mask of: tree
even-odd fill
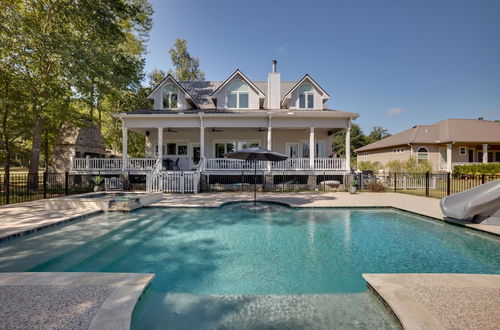
[[[355,149],[359,148],[366,145],[366,138],[361,129],[359,125],[353,123],[351,126],[351,153],[350,157],[355,157]],[[332,142],[332,149],[341,155],[345,155],[345,135],[346,137],[345,131],[340,131],[333,137]]]
[[[59,121],[71,115],[68,110],[68,100],[79,98],[87,102],[90,117],[93,117],[94,111],[102,100],[103,96],[139,83],[142,76],[144,43],[151,26],[152,7],[144,0],[83,0],[76,5],[70,0],[26,0],[1,2],[0,8],[2,27],[0,34],[3,49],[7,44],[7,52],[1,52],[1,63],[7,63],[11,71],[17,70],[15,85],[20,81],[26,82],[23,86],[29,91],[24,111],[30,115],[32,149],[29,170],[30,174],[38,172],[42,142],[42,135],[48,129],[57,129]]]
[[[169,50],[169,55],[170,53],[172,63],[175,69],[174,75],[177,80],[182,81],[200,81],[205,80],[205,76],[204,72],[199,69],[199,58],[191,56],[187,48],[187,44],[186,40],[182,39],[177,39],[174,44],[174,47]]]
[[[370,133],[366,138],[366,140],[367,144],[375,142],[383,139],[387,137],[391,136],[391,134],[389,134],[388,130],[384,128],[379,126],[375,126]]]
[[[165,73],[163,70],[158,69],[154,68],[148,75],[149,83],[149,87],[152,88],[153,88],[159,84],[164,78],[166,74]]]

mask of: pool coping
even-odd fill
[[[144,291],[150,284],[155,274],[145,273],[103,273],[81,272],[77,273],[65,272],[41,272],[39,273],[27,272],[21,273],[0,273],[0,286],[54,286],[61,287],[100,286],[109,287],[113,289],[93,316],[88,329],[94,330],[103,329],[121,329],[126,330],[130,329],[133,310]],[[28,313],[31,311],[19,311],[19,313]]]
[[[491,289],[493,295],[500,286],[500,275],[490,274],[460,274],[438,273],[433,274],[425,273],[396,273],[394,274],[362,274],[363,279],[366,281],[369,289],[376,293],[379,298],[384,302],[397,318],[400,322],[404,329],[444,329],[448,328],[441,322],[441,315],[432,312],[432,309],[438,309],[442,302],[438,301],[429,301],[423,302],[405,289],[412,287],[459,289],[459,288],[471,291],[476,288],[487,289]],[[463,318],[452,320],[456,323],[453,328],[462,328],[466,325],[460,323]],[[459,299],[459,297],[453,295],[445,299]]]
[[[105,212],[101,209],[94,210],[90,210],[86,212],[73,216],[65,217],[46,224],[33,226],[27,229],[24,229],[10,233],[6,234],[7,235],[0,236],[0,243],[11,239],[19,237],[36,232],[49,228],[70,222],[86,218],[94,215],[99,214]]]

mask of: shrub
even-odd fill
[[[386,166],[387,170],[392,173],[399,173],[403,172],[404,166],[403,162],[402,162],[399,160],[391,160],[393,161],[389,161]]]
[[[363,171],[364,170],[370,170],[375,172],[382,168],[382,164],[381,163],[377,161],[373,162],[369,161],[359,161],[357,165],[358,169]]]
[[[461,165],[455,166],[453,169],[453,174],[495,174],[500,173],[500,163],[488,163],[486,164],[481,164]]]
[[[367,184],[367,187],[370,192],[385,192],[386,190],[386,186],[381,183],[377,181],[372,181]]]
[[[411,156],[404,164],[404,168],[407,173],[423,173],[430,172],[432,171],[432,167],[431,163],[424,159],[421,163],[417,162],[416,158],[412,157]]]

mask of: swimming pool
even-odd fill
[[[131,213],[107,213],[9,241],[0,244],[0,271],[91,271],[114,272],[151,272],[157,275],[134,311],[133,328],[235,328],[338,328],[342,327],[393,328],[398,326],[386,309],[367,288],[361,273],[500,273],[500,241],[494,237],[393,209],[330,209],[315,208],[297,209],[274,205],[255,211],[235,203],[216,208],[144,208]]]

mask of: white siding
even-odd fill
[[[165,81],[152,93],[151,97],[153,98],[154,102],[153,108],[158,110],[163,109],[163,89],[165,85],[173,82],[169,79]],[[179,89],[178,94],[178,106],[177,110],[185,110],[190,109],[192,108],[188,102],[187,101],[184,93]]]
[[[222,109],[227,109],[227,105],[226,88],[228,86],[235,80],[241,80],[245,83],[246,83],[244,80],[237,76],[236,76],[227,83],[225,87],[220,90],[216,95],[217,101],[217,108]],[[250,85],[249,88],[250,90],[249,95],[249,108],[247,109],[260,109],[259,99],[259,95]],[[241,109],[244,110],[246,109]]]
[[[305,110],[323,110],[323,96],[322,96],[320,91],[315,88],[314,85],[310,84],[313,86],[314,90],[314,109],[302,109]],[[301,85],[303,84],[309,84],[309,81],[305,81],[300,85],[292,92],[291,96],[290,105],[290,109],[300,109],[299,106],[299,98],[298,89],[299,91]]]

